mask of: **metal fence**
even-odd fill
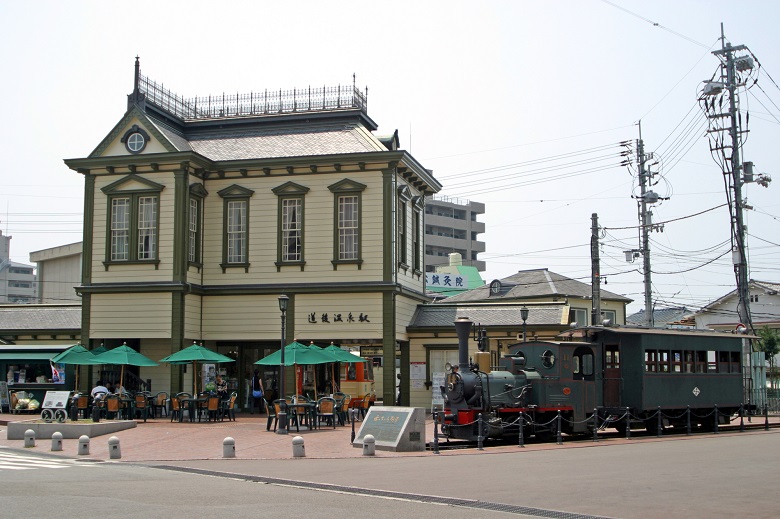
[[[177,117],[186,120],[262,115],[273,114],[354,109],[367,110],[367,93],[362,93],[353,85],[346,86],[322,87],[286,90],[254,92],[247,94],[224,94],[185,99],[142,75],[139,79],[139,90],[145,94],[147,101]]]

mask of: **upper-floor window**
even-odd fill
[[[110,245],[110,261],[149,260],[157,259],[158,225],[158,196],[126,196],[124,197],[112,197],[111,202]]]
[[[334,193],[334,239],[333,244],[334,250],[332,262],[335,270],[339,264],[357,264],[359,269],[362,264],[361,250],[362,242],[361,238],[362,228],[362,193],[366,186],[349,179],[345,179],[329,186],[329,190]]]
[[[248,242],[248,200],[229,200],[227,203],[227,220],[226,227],[227,249],[227,264],[242,264],[247,262]]]
[[[424,206],[423,197],[417,196],[412,199],[413,209],[413,220],[412,225],[413,229],[413,252],[412,265],[415,272],[421,273],[422,265],[422,217]]]
[[[310,189],[292,182],[288,182],[272,190],[278,197],[278,231],[277,268],[286,265],[300,265],[302,270],[305,263],[305,243],[304,236],[305,222],[304,218],[305,214],[304,196]]]
[[[196,198],[190,198],[189,203],[188,226],[188,261],[192,263],[199,263],[200,259],[200,201]]]
[[[281,254],[283,262],[298,262],[302,260],[303,248],[303,198],[285,198],[281,200],[281,231],[282,235],[281,244]]]
[[[158,262],[160,192],[165,187],[133,174],[121,179],[102,189],[108,196],[109,214],[106,259],[107,263],[118,262]]]
[[[232,267],[242,267],[248,270],[249,264],[249,200],[254,192],[238,185],[234,185],[217,192],[224,199],[223,218],[223,260],[221,265],[223,270]]]
[[[358,201],[359,197],[355,195],[338,196],[338,216],[337,220],[338,236],[339,243],[338,248],[338,260],[355,260],[359,257],[358,253],[359,235]]]
[[[397,230],[396,234],[397,240],[398,262],[400,267],[404,269],[408,268],[408,241],[407,243],[408,227],[407,212],[408,206],[407,204],[412,197],[411,189],[405,184],[398,188],[398,197],[396,221],[396,226]]]
[[[587,320],[588,311],[584,309],[575,308],[571,308],[569,314],[569,324],[576,322],[578,326],[588,326],[588,318]]]

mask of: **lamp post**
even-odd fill
[[[523,306],[520,311],[521,315],[521,318],[523,322],[523,342],[526,342],[526,322],[528,318],[529,313],[529,309],[527,307]]]
[[[277,434],[288,434],[287,419],[287,410],[285,396],[285,353],[286,331],[286,314],[289,302],[289,297],[283,294],[278,297],[279,307],[281,314],[281,337],[280,360],[279,393],[278,397],[281,401],[280,410],[278,418],[278,422]]]

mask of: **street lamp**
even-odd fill
[[[522,322],[523,320],[523,342],[526,342],[526,322],[528,318],[529,313],[529,309],[527,307],[523,306],[520,311]]]
[[[281,314],[281,337],[280,360],[279,390],[280,408],[278,419],[278,423],[277,434],[288,434],[287,419],[287,410],[285,396],[285,353],[286,331],[286,314],[289,302],[289,297],[283,294],[278,297],[279,307]]]

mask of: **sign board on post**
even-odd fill
[[[426,447],[425,410],[421,408],[398,407],[390,406],[371,406],[368,411],[353,443],[353,447],[362,447],[364,436],[371,434],[375,439],[375,449],[401,452],[424,451]]]
[[[10,398],[7,381],[0,381],[0,411],[4,411],[7,409],[10,414]]]
[[[42,408],[47,409],[66,409],[68,399],[70,395],[70,391],[47,391],[45,395],[43,403]]]
[[[443,396],[442,396],[440,388],[445,385],[446,376],[446,372],[436,372],[432,374],[432,412],[437,409],[442,409],[444,404]]]

